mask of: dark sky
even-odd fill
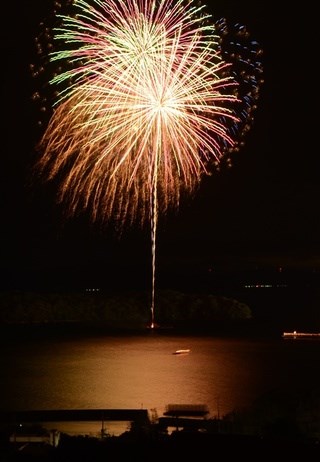
[[[234,159],[233,167],[205,179],[195,197],[183,202],[179,211],[160,218],[157,245],[157,278],[160,284],[174,286],[174,279],[184,274],[190,275],[188,284],[201,285],[201,276],[209,269],[273,267],[302,267],[320,270],[319,170],[320,164],[316,144],[316,135],[309,127],[312,119],[311,102],[313,87],[306,63],[310,43],[309,16],[313,10],[305,2],[296,10],[278,11],[279,2],[273,0],[265,3],[247,0],[211,0],[207,2],[215,18],[225,17],[244,24],[263,49],[264,79],[254,125],[246,138],[246,144]],[[70,286],[88,287],[103,286],[113,288],[149,286],[151,274],[151,246],[148,230],[130,229],[117,239],[112,228],[102,230],[92,225],[86,217],[64,220],[52,194],[46,189],[29,187],[30,168],[38,135],[34,128],[38,116],[31,100],[33,85],[28,66],[34,59],[34,39],[38,24],[50,10],[51,0],[13,0],[4,10],[1,33],[2,79],[2,117],[1,222],[0,267],[2,275],[1,286],[5,288],[32,288]]]

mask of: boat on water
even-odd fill
[[[320,339],[320,333],[316,333],[300,332],[294,331],[292,332],[283,332],[282,337],[285,338],[291,338],[295,339],[300,338],[316,338],[316,337]]]
[[[189,349],[179,349],[174,352],[172,353],[176,355],[181,355],[190,353],[191,350]]]

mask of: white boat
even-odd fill
[[[190,349],[179,349],[174,352],[173,353],[173,354],[178,355],[186,354],[190,353]]]

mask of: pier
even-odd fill
[[[144,409],[71,409],[67,410],[39,410],[17,411],[0,411],[0,422],[3,424],[22,424],[48,422],[90,422],[90,421],[94,422],[98,421],[102,422],[107,421],[124,421],[142,423],[149,423],[148,410]]]
[[[300,338],[319,338],[320,340],[320,333],[301,332],[294,331],[292,332],[283,332],[282,337],[285,338],[295,338],[293,339]]]

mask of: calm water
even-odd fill
[[[108,336],[61,339],[33,340],[18,342],[3,342],[0,360],[0,367],[2,379],[1,406],[3,410],[110,408],[136,408],[155,409],[158,416],[162,415],[167,404],[207,404],[211,417],[222,416],[235,409],[248,405],[264,393],[277,388],[287,389],[316,387],[320,385],[320,340],[247,339],[165,335],[161,332],[134,336]],[[173,355],[174,350],[186,348],[191,350],[188,355]]]

